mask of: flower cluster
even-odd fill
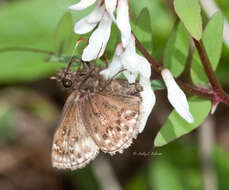
[[[94,9],[90,14],[78,21],[75,25],[74,29],[75,33],[79,34],[83,34],[87,33],[91,31],[98,25],[99,26],[95,29],[90,37],[88,46],[84,49],[82,57],[83,61],[89,61],[93,60],[102,56],[105,50],[108,41],[110,36],[111,30],[112,21],[114,21],[119,29],[121,33],[121,38],[123,46],[125,47],[129,44],[131,33],[131,29],[129,19],[129,11],[128,0],[98,0],[97,4]],[[69,7],[70,10],[78,10],[76,11],[82,10],[94,4],[96,0],[82,0],[76,4]],[[115,10],[116,12],[116,19],[114,15]]]
[[[142,103],[140,109],[140,127],[139,132],[142,132],[146,124],[148,118],[155,104],[156,99],[150,83],[151,69],[150,63],[143,57],[136,53],[135,42],[135,37],[131,33],[131,29],[129,20],[129,9],[128,0],[98,0],[97,4],[92,12],[87,16],[83,18],[75,24],[75,32],[79,34],[84,34],[90,32],[97,26],[97,27],[90,36],[88,45],[83,52],[82,59],[85,61],[91,61],[103,55],[110,36],[112,21],[116,24],[120,31],[121,35],[121,41],[117,46],[112,60],[107,69],[103,70],[100,74],[109,79],[116,75],[120,70],[125,69],[124,74],[129,83],[134,83],[138,75],[140,76],[139,84],[143,87],[143,91],[140,94],[142,99]],[[168,90],[168,99],[179,115],[184,118],[187,122],[192,123],[194,120],[189,110],[189,107],[186,96],[176,83],[172,75],[168,69],[163,69],[161,74]],[[83,10],[97,1],[95,0],[81,0],[80,2],[70,7],[71,10]],[[113,15],[116,10],[116,17]]]

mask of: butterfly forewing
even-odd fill
[[[84,167],[88,163],[95,158],[99,151],[98,147],[93,140],[86,129],[82,120],[79,107],[79,98],[75,90],[68,98],[64,107],[60,123],[54,137],[52,151],[52,163],[54,167],[61,169],[75,169]]]
[[[81,72],[79,75],[73,76],[73,86],[70,90],[71,94],[68,98],[63,109],[61,119],[54,137],[52,151],[52,165],[57,168],[62,169],[77,169],[86,166],[91,160],[95,158],[99,151],[101,150],[112,155],[118,152],[122,153],[124,149],[128,148],[137,136],[139,129],[139,116],[141,101],[139,92],[141,91],[137,84],[130,84],[126,81],[121,80],[103,81],[106,84],[105,89],[96,76],[96,72],[85,81],[81,78]],[[63,81],[62,77],[59,81]]]
[[[133,140],[137,136],[138,132],[139,124],[139,114],[140,98],[136,96],[131,96],[113,95],[109,92],[106,91],[100,94],[90,94],[88,100],[84,101],[82,110],[84,110],[84,114],[82,116],[86,127],[89,132],[92,136],[96,143],[103,152],[109,153],[113,155],[117,152],[123,152],[124,149],[129,147]]]

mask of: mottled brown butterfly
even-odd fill
[[[105,80],[99,73],[100,70],[94,67],[89,66],[89,68],[85,67],[76,71],[68,69],[61,70],[56,78],[61,83],[63,87],[69,90],[70,94],[65,103],[55,136],[53,140],[52,155],[52,166],[61,169],[77,169],[83,167],[96,157],[100,150],[106,153],[113,155],[117,152],[122,153],[124,149],[128,148],[131,144],[133,140],[137,137],[139,128],[139,120],[141,99],[139,94],[141,90],[140,84],[129,84],[127,81],[119,79]]]

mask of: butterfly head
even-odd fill
[[[62,88],[65,89],[70,92],[74,90],[77,90],[82,92],[86,91],[93,92],[98,91],[98,90],[100,86],[101,76],[99,76],[99,72],[95,69],[86,69],[82,68],[84,69],[70,70],[70,68],[67,72],[66,69],[62,69],[58,72],[57,76],[52,79],[55,79]]]
[[[55,76],[55,80],[65,88],[71,88],[73,86],[75,78],[74,75],[75,77],[75,72],[73,71],[68,71],[67,73],[65,69],[60,69],[56,77]]]
[[[65,88],[69,88],[72,87],[73,83],[73,80],[69,77],[64,77],[61,82],[62,82],[62,84]]]

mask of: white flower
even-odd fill
[[[114,12],[117,5],[117,0],[105,0],[105,6],[107,11],[113,20],[115,21],[115,19],[113,13]]]
[[[125,75],[130,84],[131,83],[135,82],[137,75],[140,74],[140,76],[143,76],[149,79],[151,75],[151,68],[149,63],[145,58],[141,56],[136,53],[135,44],[135,38],[132,34],[131,37],[130,42],[121,56],[121,61],[124,69],[125,69],[130,73],[127,75]]]
[[[111,31],[111,27],[112,21],[107,13],[105,13],[102,18],[97,28],[92,34],[89,39],[89,43],[87,47],[84,50],[82,56],[82,60],[86,61],[90,61],[97,58],[102,56],[105,50],[107,42],[108,42],[110,35]]]
[[[90,6],[96,2],[96,0],[81,0],[80,2],[76,4],[69,7],[69,9],[74,10],[82,10]]]
[[[168,92],[168,98],[170,102],[180,116],[190,123],[193,123],[194,121],[193,117],[189,110],[189,105],[186,97],[184,93],[177,84],[174,79],[171,73],[168,69],[163,69],[161,73],[163,79],[166,85]]]
[[[120,56],[123,52],[123,48],[121,43],[119,43],[116,48],[113,58],[111,63],[110,63],[108,68],[101,71],[100,73],[105,79],[109,79],[116,75],[120,70],[122,70],[121,58]],[[117,74],[116,78],[118,76]]]
[[[108,68],[100,72],[100,74],[104,76],[107,79],[111,78],[117,74],[121,69],[127,69],[123,72],[129,83],[134,83],[139,73],[140,77],[139,83],[143,87],[143,91],[139,93],[142,99],[142,102],[140,106],[140,118],[139,116],[140,123],[139,132],[141,133],[143,130],[146,124],[148,118],[155,104],[156,98],[155,100],[155,95],[151,87],[150,79],[151,73],[151,68],[149,62],[143,57],[137,54],[135,48],[135,39],[133,35],[132,35],[129,43],[125,50],[124,51],[123,44],[119,43],[117,47],[112,61],[111,64],[109,64]]]
[[[140,78],[139,84],[143,87],[143,91],[140,92],[141,98],[142,98],[142,102],[140,108],[140,122],[139,133],[141,133],[143,131],[146,124],[149,116],[155,104],[156,100],[156,98],[154,92],[151,87],[150,79],[145,77],[141,75]]]
[[[97,4],[94,9],[90,14],[78,21],[75,25],[74,29],[75,33],[82,34],[88,33],[94,29],[98,25],[97,29],[93,32],[89,40],[88,46],[84,49],[82,57],[83,61],[90,61],[94,59],[98,58],[103,55],[108,41],[110,36],[112,20],[116,23],[121,33],[121,38],[123,46],[125,47],[129,44],[131,33],[131,29],[129,21],[129,11],[128,0],[98,0]],[[78,10],[76,11],[82,10],[90,6],[96,2],[96,0],[82,0],[76,4],[69,7],[69,9],[74,10]],[[117,6],[116,19],[114,16],[114,12]]]
[[[123,46],[123,47],[127,47],[127,46],[129,43],[131,35],[131,28],[129,22],[130,24],[129,17],[129,13],[128,0],[120,0],[118,1],[117,12],[117,25],[122,35],[121,34],[121,39]]]
[[[87,33],[91,31],[95,28],[102,18],[104,14],[105,8],[104,6],[100,6],[100,4],[98,3],[92,12],[87,16],[78,21],[75,25],[74,28],[75,33],[79,34],[83,34]]]

